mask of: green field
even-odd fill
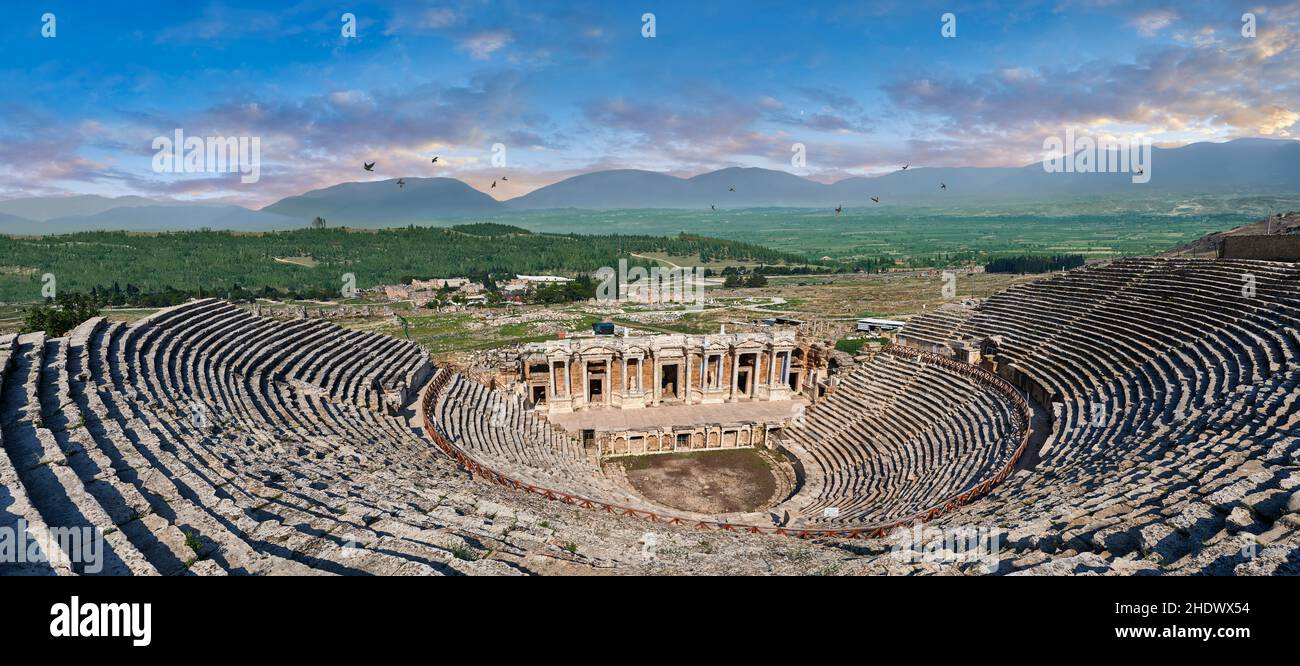
[[[832,210],[766,209],[703,211],[672,210],[594,211],[546,211],[506,215],[497,218],[539,232],[580,232],[596,230],[606,233],[673,234],[683,231],[712,237],[739,240],[816,259],[826,256],[840,261],[885,256],[903,260],[921,258],[920,264],[971,261],[983,263],[989,256],[1015,254],[1080,254],[1090,257],[1155,254],[1208,233],[1253,222],[1274,213],[1300,209],[1300,196],[1224,196],[1193,198],[1158,198],[1119,201],[1084,199],[1047,203],[969,204],[947,207],[874,206],[870,208],[846,206],[838,217]]]

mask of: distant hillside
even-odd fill
[[[719,261],[741,261],[771,264],[804,262],[802,257],[746,243],[691,236],[570,235],[515,233],[485,236],[442,228],[405,227],[368,232],[340,229],[307,229],[261,234],[238,234],[212,231],[151,234],[100,232],[47,237],[40,242],[0,236],[0,255],[7,270],[0,272],[0,302],[30,302],[41,298],[41,273],[56,273],[60,291],[86,292],[96,286],[110,288],[114,283],[152,294],[172,288],[191,293],[203,288],[209,295],[238,287],[255,291],[268,287],[283,291],[338,293],[344,275],[352,274],[360,288],[406,281],[412,278],[479,276],[486,274],[580,274],[618,265],[620,259],[650,267],[654,261],[637,259],[635,254],[659,253],[675,257],[706,257]],[[476,230],[509,229],[498,224]]]
[[[789,173],[758,168],[728,168],[688,178],[680,178],[665,174],[634,170],[620,170],[596,172],[573,177],[545,187],[507,202],[508,207],[515,210],[528,210],[562,208],[601,209],[666,208],[805,207],[818,207],[826,204],[826,186]]]
[[[44,221],[58,218],[80,216],[90,216],[115,208],[133,206],[156,205],[161,203],[140,196],[127,196],[111,198],[95,195],[80,195],[78,196],[44,197],[23,198],[0,201],[0,215],[11,215],[31,221]]]
[[[1300,212],[1289,212],[1277,215],[1249,224],[1240,226],[1226,231],[1212,233],[1163,253],[1159,256],[1172,257],[1215,257],[1220,243],[1225,236],[1275,234],[1293,234],[1300,233]]]
[[[36,221],[8,214],[0,213],[0,234],[22,234],[29,233],[24,230],[33,225],[39,224]]]
[[[114,208],[91,215],[62,217],[40,221],[17,218],[7,219],[0,217],[0,233],[18,235],[50,235],[105,230],[141,232],[174,231],[192,231],[204,229],[235,231],[260,231],[299,228],[307,225],[299,219],[251,210],[233,205],[146,205]]]
[[[1240,139],[1223,143],[1198,143],[1175,148],[1152,147],[1151,164],[1145,169],[1150,179],[1148,183],[1133,183],[1131,173],[1048,173],[1040,162],[1020,168],[914,168],[873,178],[855,178],[839,181],[830,187],[847,200],[879,195],[882,203],[932,203],[945,200],[1050,200],[1056,198],[1087,196],[1138,197],[1173,195],[1200,195],[1257,191],[1300,192],[1300,140]]]
[[[663,208],[720,209],[771,207],[832,208],[839,206],[874,206],[871,197],[880,198],[879,205],[939,205],[946,202],[1050,200],[1054,198],[1088,196],[1133,197],[1175,194],[1202,195],[1212,193],[1254,191],[1300,192],[1300,140],[1243,139],[1222,143],[1199,143],[1171,149],[1152,148],[1149,183],[1132,183],[1132,173],[1047,173],[1040,162],[1023,167],[914,167],[874,177],[853,177],[825,185],[781,171],[753,168],[729,168],[685,179],[653,172],[625,170],[597,172],[569,178],[506,202],[511,209],[524,210],[551,208],[605,209]]]
[[[504,210],[503,204],[458,180],[449,178],[404,178],[404,187],[398,187],[396,179],[378,181],[345,183],[287,198],[266,207],[262,211],[309,221],[318,216],[325,218],[331,226],[343,225],[373,227],[427,224],[436,219],[495,213]]]
[[[676,193],[679,179],[669,175],[641,170],[609,170],[579,175],[539,189],[531,193],[509,201],[507,205],[514,209],[592,208],[600,209],[618,207],[637,208],[656,207]]]
[[[143,232],[201,230],[262,231],[304,227],[307,223],[299,219],[254,211],[235,205],[218,203],[162,201],[133,196],[111,198],[94,195],[28,198],[0,201],[0,234],[15,235],[46,235],[108,230]]]

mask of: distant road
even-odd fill
[[[667,259],[663,259],[635,253],[629,253],[630,256],[640,258],[662,263],[669,265],[673,269],[681,269],[683,267]]]

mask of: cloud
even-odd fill
[[[460,42],[457,48],[468,53],[475,59],[482,60],[489,58],[492,54],[510,44],[514,39],[509,32],[499,30],[482,32],[471,35]]]
[[[1288,52],[1294,52],[1300,45],[1300,40],[1297,35],[1286,28],[1281,26],[1273,28],[1266,28],[1259,31],[1256,37],[1251,43],[1252,48],[1256,61],[1265,61]]]
[[[1138,34],[1147,37],[1152,37],[1179,19],[1179,15],[1176,11],[1169,9],[1156,9],[1144,12],[1131,18],[1129,22],[1136,29]]]
[[[579,145],[588,150],[592,160],[619,161],[636,167],[691,174],[707,169],[728,166],[761,164],[773,162],[789,166],[790,147],[796,140],[784,131],[764,131],[757,126],[764,119],[762,99],[728,94],[722,90],[688,85],[689,90],[681,96],[650,101],[618,97],[593,99],[583,105],[583,116],[589,127],[585,142]]]
[[[1173,38],[1176,42],[1187,43],[1197,47],[1208,47],[1224,43],[1217,35],[1216,29],[1212,26],[1204,26],[1198,30],[1189,33],[1185,31],[1181,31],[1174,33]]]
[[[1291,136],[1296,131],[1295,113],[1300,110],[1300,64],[1293,49],[1258,66],[1258,45],[1250,40],[1238,40],[1227,44],[1207,46],[1175,45],[1143,53],[1132,62],[1093,60],[1072,66],[1018,69],[1013,76],[1000,69],[953,76],[934,74],[896,80],[884,87],[893,104],[918,121],[938,120],[933,132],[951,137],[987,132],[1028,146],[1040,140],[1045,133],[1057,134],[1066,126],[1083,127],[1125,126],[1160,131],[1181,131],[1230,138],[1242,136]]]
[[[432,8],[424,12],[422,18],[421,25],[430,29],[441,29],[456,24],[460,19],[460,15],[454,10],[444,7],[439,8]]]
[[[817,105],[810,110],[805,103],[797,109],[785,105],[770,97],[759,98],[759,106],[769,111],[765,118],[770,122],[799,127],[818,132],[845,133],[865,133],[871,129],[871,122],[856,99],[836,89],[804,86],[794,89],[800,100]]]
[[[0,108],[0,113],[7,121],[0,125],[0,176],[9,188],[30,193],[48,193],[61,191],[58,185],[77,182],[93,183],[116,178],[111,161],[103,157],[85,154],[90,143],[105,134],[105,128],[94,122],[71,123],[62,121],[47,113],[19,106]]]
[[[112,184],[139,193],[209,197],[263,204],[309,189],[357,179],[361,161],[378,160],[385,175],[456,175],[457,164],[471,170],[484,166],[492,143],[504,142],[511,151],[550,150],[562,147],[566,139],[548,116],[531,103],[522,75],[515,72],[481,73],[460,84],[427,83],[406,88],[343,88],[303,97],[261,95],[237,101],[223,102],[177,116],[152,112],[127,112],[114,119],[66,123],[49,114],[20,107],[3,110],[7,122],[0,126],[0,165],[21,165],[19,169],[0,166],[0,173],[20,191],[57,192],[52,183]],[[150,169],[153,136],[170,136],[179,127],[189,136],[258,136],[262,147],[262,177],[258,184],[244,185],[236,177],[154,174]],[[435,172],[430,170],[430,154],[446,155]]]

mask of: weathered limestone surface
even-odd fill
[[[931,349],[975,348],[990,369],[1038,399],[1052,415],[1051,432],[1036,457],[983,497],[912,530],[873,540],[815,539],[700,531],[586,510],[476,480],[431,445],[408,401],[431,372],[423,351],[404,341],[343,329],[314,318],[274,322],[217,300],[192,301],[127,326],[94,319],[59,339],[40,334],[0,337],[0,528],[26,525],[29,533],[82,526],[106,532],[104,575],[344,574],[459,575],[668,573],[959,575],[1296,574],[1300,561],[1300,266],[1270,262],[1135,258],[1087,268],[1011,289],[950,320],[912,327],[918,338],[946,331]],[[789,440],[826,461],[821,487],[835,489],[840,518],[826,518],[810,503],[805,520],[868,520],[889,502],[907,507],[1001,459],[990,453],[1001,424],[998,406],[944,374],[902,363],[845,384],[804,417],[814,436]],[[484,411],[502,397],[469,382],[447,389],[446,424],[478,438],[500,460],[547,477],[548,483],[611,493],[628,491],[593,474],[588,459],[516,403]],[[52,552],[48,563],[0,564],[0,574],[90,575],[84,565]],[[908,390],[874,397],[888,406],[877,420],[834,411],[854,396],[902,385]],[[998,548],[975,561],[943,540],[984,529],[996,532]]]

